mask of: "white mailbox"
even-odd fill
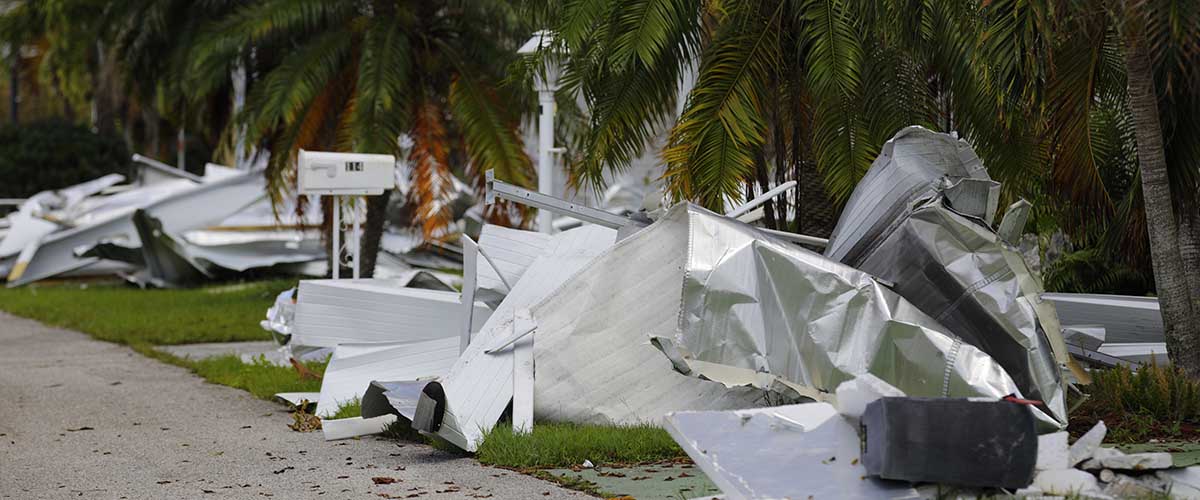
[[[395,161],[393,155],[322,152],[299,150],[298,167],[299,190],[300,194],[329,195],[378,195],[395,185],[394,171]]]

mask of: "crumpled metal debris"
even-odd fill
[[[1046,403],[1037,409],[1046,424],[1066,425],[1066,412],[1062,370],[1070,361],[1053,306],[1041,300],[1042,286],[1016,249],[1002,239],[992,227],[999,185],[990,180],[978,157],[966,142],[918,127],[908,127],[891,139],[853,194],[824,254],[892,284],[890,288],[942,325],[941,330],[987,353],[1008,372],[1025,397]],[[1006,233],[1018,232],[1011,218]]]
[[[936,322],[866,273],[841,265],[799,247],[762,234],[757,229],[691,205],[679,205],[656,224],[688,243],[680,279],[682,294],[674,332],[667,334],[694,359],[770,373],[814,390],[824,399],[842,382],[870,372],[910,396],[984,396],[996,398],[1019,392],[1007,373],[985,353],[954,338]],[[655,236],[653,226],[629,239]]]

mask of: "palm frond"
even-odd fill
[[[409,192],[416,211],[414,219],[420,223],[424,239],[431,240],[442,237],[451,220],[450,197],[453,189],[448,159],[446,131],[440,109],[434,103],[426,101],[418,105],[414,114],[414,121],[411,133],[413,144],[408,159],[412,167],[414,186]]]
[[[412,106],[409,102],[412,65],[409,42],[395,18],[386,17],[373,20],[369,28],[365,33],[358,62],[358,78],[350,132],[355,139],[354,149],[359,151],[383,153],[392,153],[398,150],[397,139],[403,131],[403,125],[408,122],[407,114]]]

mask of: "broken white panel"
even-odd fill
[[[22,201],[17,211],[6,217],[10,229],[0,241],[0,256],[11,256],[18,253],[32,242],[37,241],[61,228],[60,223],[70,227],[66,214],[87,197],[92,196],[124,180],[120,174],[110,174],[96,179],[55,191],[42,191]]]
[[[134,154],[132,158],[134,167],[138,169],[135,180],[137,184],[146,186],[183,179],[198,183],[204,182],[203,178],[190,173],[185,170],[139,154]]]
[[[414,342],[397,342],[362,344],[343,344],[336,347],[323,376],[320,396],[315,414],[322,417],[334,415],[341,405],[361,400],[371,382],[375,380],[410,380],[440,376],[446,373],[458,357],[457,338],[448,338]]]
[[[1066,469],[1070,468],[1069,457],[1070,456],[1068,444],[1069,433],[1065,431],[1039,435],[1038,442],[1035,470],[1051,470]]]
[[[460,314],[460,332],[459,353],[465,351],[470,342],[473,331],[473,313],[477,288],[478,261],[480,257],[477,244],[468,236],[464,234],[461,239],[463,246],[463,260],[464,276],[460,300],[460,306],[463,310]]]
[[[1108,342],[1099,347],[1098,352],[1140,364],[1147,364],[1156,363],[1160,365],[1168,365],[1168,357],[1166,344],[1162,342],[1114,343]]]
[[[331,347],[344,343],[383,342],[428,340],[452,337],[457,340],[460,335],[460,294],[453,292],[405,288],[393,281],[376,279],[353,280],[304,280],[300,282],[293,327],[293,344]],[[477,303],[472,316],[474,325],[483,325],[490,313],[486,306]]]
[[[498,303],[509,291],[505,283],[516,284],[534,260],[545,252],[551,236],[545,233],[514,229],[487,224],[482,227],[478,244],[487,254],[488,260],[480,259],[477,269],[477,282],[479,299],[492,304]]]
[[[512,333],[514,312],[518,309],[530,307],[557,290],[561,284],[600,253],[612,245],[616,237],[616,231],[598,226],[584,226],[552,236],[544,255],[535,260],[479,331],[444,380],[443,384],[446,396],[446,408],[438,435],[465,450],[474,451],[485,432],[494,426],[512,398],[513,382],[513,362],[511,348],[490,355],[483,352],[498,339]]]
[[[352,438],[365,435],[376,434],[382,432],[396,419],[396,415],[384,415],[377,417],[369,418],[355,417],[322,421],[322,431],[326,440],[336,440]]]
[[[160,287],[182,286],[209,278],[216,278],[255,269],[262,269],[286,265],[296,265],[325,260],[326,253],[318,235],[295,242],[285,233],[237,232],[216,234],[225,243],[212,245],[195,245],[162,229],[163,222],[142,210],[137,210],[132,217],[141,242],[140,257],[145,266],[145,273],[139,280]],[[284,236],[277,240],[273,235]],[[102,250],[102,244],[95,249]]]
[[[189,180],[177,179],[168,182],[121,191],[110,195],[94,196],[85,198],[68,209],[53,214],[54,219],[73,227],[79,227],[99,223],[128,214],[139,208],[143,208],[195,188],[200,185]]]
[[[100,205],[91,208],[85,215],[74,219],[80,226],[53,234],[43,239],[30,259],[22,266],[19,262],[10,273],[9,288],[85,267],[99,261],[97,257],[83,255],[91,248],[104,241],[113,242],[128,246],[140,246],[140,239],[132,220],[132,213],[141,208],[161,221],[163,230],[174,233],[200,225],[216,222],[248,204],[247,196],[261,196],[263,184],[261,172],[255,171],[235,178],[199,185],[187,180],[174,180],[106,197]]]
[[[1069,466],[1073,467],[1078,464],[1093,457],[1107,433],[1107,429],[1103,421],[1099,421],[1090,429],[1070,446],[1069,451]]]
[[[531,335],[526,335],[512,344],[513,354],[513,412],[512,419],[514,432],[523,433],[532,432],[534,421],[534,387],[535,383],[533,350],[535,338]],[[528,309],[515,310],[514,323],[514,331],[531,331],[537,328]]]
[[[265,197],[266,181],[261,171],[252,171],[210,182],[172,197],[164,202],[150,205],[145,208],[146,213],[162,222],[162,230],[173,235],[179,235],[188,230],[217,224],[236,213],[262,201]]]
[[[869,477],[861,461],[860,439],[854,427],[839,415],[832,405],[823,402],[731,411],[673,412],[666,415],[666,429],[702,470],[721,490],[727,499],[789,498],[831,499],[836,498],[879,499],[920,498],[919,493],[906,483],[887,481]]]
[[[1164,342],[1162,319],[1157,298],[1101,294],[1043,293],[1040,297],[1053,303],[1062,325],[1095,324],[1103,326],[1106,332],[1106,342],[1119,343],[1133,343]]]
[[[650,342],[652,337],[673,337],[679,321],[684,262],[688,256],[688,224],[657,224],[647,227],[642,234],[623,239],[531,310],[537,325],[534,353],[536,368],[534,412],[540,419],[598,424],[660,423],[663,414],[672,410],[745,408],[766,405],[764,391],[750,387],[729,388],[724,384],[684,375],[675,370],[670,359]]]
[[[203,182],[212,182],[222,180],[228,178],[237,176],[243,173],[245,171],[209,162],[204,165]]]

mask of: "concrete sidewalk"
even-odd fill
[[[292,419],[281,405],[255,399],[243,391],[207,383],[183,369],[148,359],[123,346],[93,340],[85,335],[0,313],[0,498],[325,498],[421,498],[444,499],[498,498],[589,498],[534,478],[485,466],[423,445],[372,438],[325,443],[320,433],[297,433],[285,426]],[[375,477],[396,479],[395,483],[375,485]]]

